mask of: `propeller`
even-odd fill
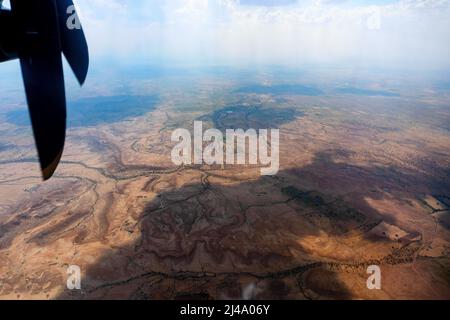
[[[88,48],[84,33],[77,16],[72,0],[11,0],[11,11],[1,10],[0,21],[0,27],[7,25],[9,33],[8,37],[0,38],[0,62],[12,59],[19,58],[33,131],[39,158],[43,179],[47,180],[52,177],[60,161],[64,149],[66,129],[66,102],[63,70],[61,52],[65,57],[81,86],[84,82],[87,75],[89,64]]]

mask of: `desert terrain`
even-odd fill
[[[193,74],[139,79],[129,82],[93,78],[86,88],[70,97],[68,118],[69,128],[64,156],[54,178],[42,183],[24,102],[19,99],[4,99],[0,114],[0,299],[450,299],[450,92],[426,87],[415,89],[409,82],[368,80],[362,84],[341,86],[331,80],[274,74],[260,74],[241,84],[241,74]],[[258,166],[174,165],[171,160],[171,132],[177,128],[191,129],[195,120],[202,120],[210,128],[278,128],[280,132],[280,172],[274,176],[261,176]],[[67,267],[77,264],[82,270],[81,290],[66,289]],[[381,266],[382,284],[381,290],[369,290],[366,285],[369,265]]]

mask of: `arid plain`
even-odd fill
[[[125,83],[116,78],[94,78],[85,89],[70,97],[68,138],[62,161],[53,180],[41,183],[31,131],[27,125],[25,103],[19,99],[5,99],[0,114],[0,299],[251,299],[450,299],[450,91],[412,85],[406,81],[372,79],[342,86],[325,77],[268,72],[250,76],[218,71],[214,72],[161,75],[148,78],[134,74],[137,80]],[[224,130],[228,128],[280,128],[280,172],[274,176],[261,176],[258,166],[207,165],[175,166],[171,160],[171,133],[177,128],[192,128],[194,120],[202,120],[207,126]],[[66,289],[67,267],[78,264],[82,270],[81,290]],[[381,266],[382,290],[369,290],[366,285],[368,265]]]

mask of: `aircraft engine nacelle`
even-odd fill
[[[0,9],[0,62],[2,62],[18,58],[17,45],[17,38],[15,32],[17,29],[14,25],[14,21],[10,10]],[[0,7],[1,9],[1,2]]]

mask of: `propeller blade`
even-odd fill
[[[89,64],[89,58],[88,47],[83,30],[82,28],[72,0],[58,0],[57,2],[60,31],[60,35],[62,51],[81,86],[84,82],[87,75]]]
[[[43,177],[44,181],[49,179],[54,173],[62,155],[65,141],[66,119],[66,110],[65,93],[57,10],[56,0],[11,0],[12,13],[17,20],[19,30],[23,37],[19,43],[19,56],[29,110]]]

